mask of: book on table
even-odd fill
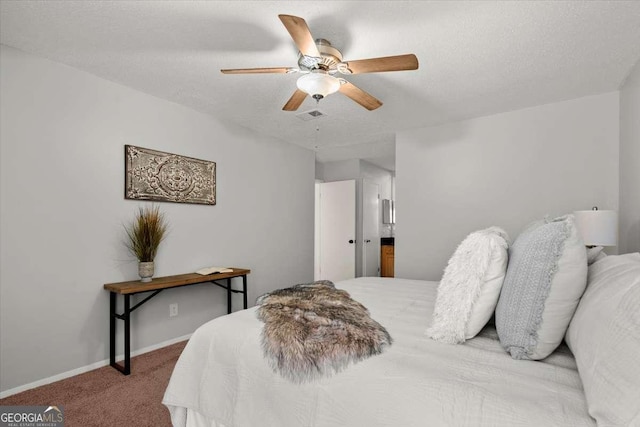
[[[233,272],[233,269],[226,267],[206,267],[196,271],[197,274],[204,275],[208,275],[218,273],[229,273]]]

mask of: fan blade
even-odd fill
[[[394,71],[413,70],[418,69],[418,62],[417,57],[413,54],[402,55],[376,58],[349,61],[345,61],[348,70],[353,74]]]
[[[306,56],[317,57],[321,57],[320,53],[311,34],[306,22],[303,18],[289,15],[279,15],[280,19],[290,34],[296,45],[301,53]]]
[[[371,95],[352,84],[348,82],[341,84],[339,91],[359,104],[369,110],[374,110],[382,106],[382,102],[377,99]]]
[[[298,89],[294,93],[284,106],[283,109],[285,111],[294,111],[298,109],[308,94]]]
[[[221,69],[222,74],[252,74],[275,73],[285,73],[297,71],[297,69],[288,67],[276,67],[272,68],[259,68],[237,69]]]

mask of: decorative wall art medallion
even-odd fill
[[[130,145],[125,145],[125,198],[130,199],[202,204],[216,205],[216,163]]]

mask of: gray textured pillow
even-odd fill
[[[587,269],[587,258],[585,246],[574,224],[572,214],[552,220],[533,223],[520,234],[509,250],[509,263],[496,310],[496,328],[501,344],[514,359],[523,359],[536,360],[546,358],[560,344],[586,285]]]

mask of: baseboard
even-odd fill
[[[0,399],[2,399],[21,392],[58,381],[100,368],[111,364],[109,358],[83,367],[78,368],[62,373],[24,385],[0,392]],[[183,336],[175,338],[150,346],[131,352],[131,357],[133,357],[159,349],[182,341],[188,340],[192,334],[188,334]],[[115,359],[120,360],[124,358],[124,354],[119,354]]]

